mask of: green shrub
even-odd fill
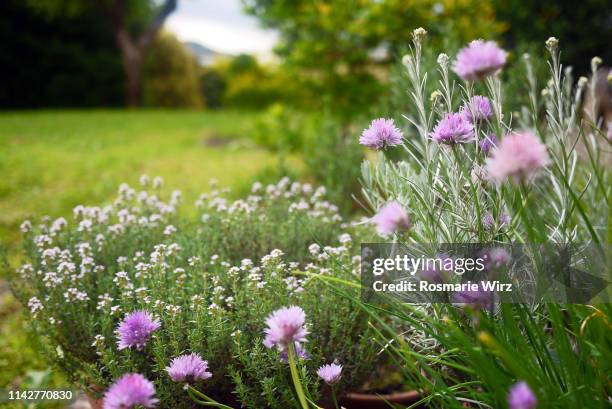
[[[206,69],[200,78],[201,89],[207,108],[219,108],[222,106],[223,96],[227,87],[227,82],[221,73],[214,69]]]
[[[249,134],[254,141],[259,145],[271,150],[279,152],[293,152],[298,151],[303,147],[305,135],[312,129],[313,123],[313,115],[304,113],[291,108],[286,105],[280,103],[276,103],[271,106],[253,122],[252,129]]]
[[[363,149],[358,143],[358,130],[352,126],[345,125],[328,115],[319,117],[312,131],[305,137],[304,158],[309,170],[313,174],[316,181],[321,184],[327,186],[330,199],[336,203],[340,203],[345,214],[350,213],[358,209],[358,200],[360,188],[359,180],[360,176],[360,168],[354,165],[361,162],[364,156]]]
[[[342,280],[355,280],[358,267],[353,256],[351,237],[343,229],[335,206],[324,200],[324,190],[284,179],[275,185],[254,185],[252,194],[244,200],[229,202],[216,190],[198,199],[198,220],[188,220],[179,215],[181,192],[174,192],[167,201],[160,191],[148,189],[138,192],[124,184],[112,205],[101,207],[75,207],[73,224],[61,218],[52,222],[45,219],[35,229],[30,222],[24,222],[26,262],[12,280],[18,296],[30,309],[35,327],[52,360],[74,381],[94,395],[127,372],[138,372],[154,382],[162,408],[185,408],[194,406],[180,384],[172,383],[164,368],[178,355],[195,352],[207,360],[213,377],[194,386],[221,402],[253,408],[269,407],[286,408],[294,402],[288,369],[277,351],[264,348],[262,343],[265,318],[281,306],[298,305],[305,309],[309,332],[306,348],[310,357],[299,362],[306,375],[302,381],[316,401],[330,392],[314,375],[317,367],[338,359],[349,373],[337,391],[358,388],[370,372],[375,356],[367,322],[352,302],[304,273],[330,275]],[[161,320],[161,326],[142,350],[118,350],[116,329],[127,313],[145,309]],[[359,290],[350,290],[354,297]]]
[[[198,76],[198,70],[196,61],[181,42],[174,36],[163,32],[156,40],[147,58],[146,71],[146,78],[144,88],[144,101],[147,106],[175,108],[179,107],[198,108],[203,105]]]

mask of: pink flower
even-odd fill
[[[435,142],[452,145],[469,142],[475,139],[474,130],[474,126],[469,121],[465,120],[462,114],[458,113],[447,113],[445,117],[439,121],[430,134],[430,136]]]
[[[471,289],[467,290],[457,291],[453,293],[454,302],[464,307],[469,307],[475,309],[483,308],[490,309],[493,303],[493,298],[494,292],[485,290],[482,284],[478,283],[476,291]]]
[[[317,375],[324,381],[329,385],[332,385],[336,383],[340,380],[342,371],[342,366],[334,363],[330,364],[324,365],[317,370]]]
[[[369,128],[364,130],[359,140],[359,143],[370,148],[379,150],[391,146],[395,146],[401,144],[403,135],[401,131],[395,126],[393,119],[378,118],[372,121]]]
[[[298,360],[306,360],[310,359],[310,355],[307,350],[303,347],[301,343],[297,342],[294,343],[295,347],[295,350],[296,356]],[[281,351],[280,356],[280,360],[285,363],[288,364],[289,362],[289,358],[287,349],[285,349]]]
[[[476,95],[470,99],[469,103],[464,103],[461,112],[462,115],[465,120],[471,123],[485,121],[489,119],[492,115],[492,110],[490,102],[488,98],[484,96]]]
[[[534,409],[537,404],[537,400],[535,395],[526,382],[520,381],[511,387],[508,396],[508,405],[510,409]]]
[[[174,358],[166,369],[171,379],[175,382],[190,382],[207,379],[211,377],[212,373],[208,371],[208,362],[204,360],[196,353],[192,353],[187,355],[187,354]]]
[[[267,327],[264,331],[266,335],[263,345],[269,348],[276,346],[283,350],[292,342],[305,342],[308,332],[305,327],[305,313],[302,308],[295,306],[291,306],[277,310],[270,314],[266,320]]]
[[[503,138],[498,148],[494,149],[491,157],[487,158],[486,163],[486,169],[489,178],[498,182],[502,182],[510,177],[514,183],[518,183],[522,181],[527,181],[534,177],[538,170],[550,163],[550,159],[546,147],[537,137],[530,133],[513,133]]]
[[[410,228],[410,221],[407,213],[400,203],[393,201],[383,206],[373,218],[373,222],[376,224],[379,234],[384,235],[388,235],[400,230],[406,230]]]
[[[126,316],[124,320],[120,324],[117,331],[119,336],[118,347],[119,350],[134,347],[137,349],[142,349],[149,339],[154,331],[158,329],[161,325],[160,321],[156,319],[147,311],[134,311]]]
[[[130,409],[136,407],[154,408],[159,400],[154,398],[155,392],[154,384],[139,374],[125,374],[111,386],[105,394],[103,405],[103,409]]]
[[[503,50],[493,41],[474,40],[466,47],[460,50],[454,63],[453,69],[463,80],[470,81],[481,80],[501,69],[505,64],[507,57],[507,53]]]
[[[496,134],[490,134],[486,136],[485,137],[485,138],[480,141],[479,146],[480,150],[485,154],[488,154],[491,150],[493,148],[497,145],[497,139],[495,135]]]

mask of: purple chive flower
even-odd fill
[[[484,265],[487,270],[494,268],[498,268],[509,263],[511,259],[511,255],[503,248],[499,247],[495,247],[487,250],[483,256],[484,260]]]
[[[480,141],[479,146],[480,150],[485,154],[488,154],[491,150],[493,148],[497,146],[497,142],[498,142],[496,137],[495,134],[490,134],[484,137],[484,139]]]
[[[464,119],[460,113],[447,113],[445,117],[439,121],[430,134],[430,136],[435,142],[452,145],[469,142],[475,138],[473,124]]]
[[[439,253],[434,260],[434,263],[426,263],[426,267],[422,269],[420,273],[420,277],[431,283],[443,283],[448,277],[446,272],[453,271],[454,259],[448,255],[443,253]]]
[[[379,234],[384,235],[389,235],[397,231],[410,229],[410,221],[407,213],[403,207],[397,201],[392,201],[383,206],[373,218],[373,222],[376,224]]]
[[[276,346],[284,351],[288,345],[293,342],[305,342],[308,331],[304,326],[305,322],[305,313],[302,308],[295,306],[291,306],[277,310],[270,314],[266,320],[267,327],[264,331],[266,335],[263,345],[269,348]]]
[[[498,148],[494,149],[491,157],[487,158],[486,163],[486,168],[488,176],[494,181],[501,182],[509,178],[515,183],[530,180],[540,168],[544,167],[550,163],[550,159],[545,145],[534,134],[526,133],[513,133],[503,138]]]
[[[140,374],[125,374],[108,389],[104,396],[103,409],[130,409],[139,406],[147,408],[154,408],[159,400],[154,398],[155,390],[153,383],[148,380]]]
[[[342,371],[342,366],[334,363],[330,364],[324,365],[317,370],[317,375],[324,381],[329,385],[334,385],[340,380]]]
[[[119,350],[134,347],[139,350],[143,348],[150,338],[152,333],[159,328],[160,328],[161,324],[159,320],[154,318],[148,311],[134,311],[126,316],[119,326],[117,331],[119,336],[118,347]]]
[[[368,128],[364,130],[359,140],[359,143],[370,148],[379,150],[391,146],[395,146],[401,144],[403,136],[402,132],[396,127],[393,119],[388,119],[380,118],[372,121]]]
[[[475,95],[470,99],[469,103],[465,103],[462,108],[461,113],[465,120],[471,123],[479,122],[488,120],[492,116],[492,112],[491,105],[489,100],[486,96]]]
[[[302,345],[301,343],[296,342],[295,344],[295,348],[296,354],[298,359],[306,360],[310,359],[310,355]],[[281,361],[288,364],[289,363],[287,350],[283,350],[282,352],[281,350],[280,357]]]
[[[453,66],[453,70],[464,80],[469,81],[481,80],[495,73],[503,67],[507,58],[507,53],[503,50],[493,41],[474,40],[467,46],[461,49],[458,54]]]
[[[535,395],[526,382],[523,381],[519,381],[511,387],[508,396],[508,403],[509,409],[534,409],[537,404],[537,400]]]
[[[495,220],[491,212],[487,212],[482,218],[482,224],[485,229],[490,230],[495,227]],[[499,226],[502,227],[507,226],[510,222],[510,216],[505,213],[500,213],[498,220]]]
[[[492,213],[488,212],[482,217],[482,221],[483,227],[487,230],[489,230],[493,228],[495,224],[495,221],[493,216]]]
[[[475,291],[468,290],[464,291],[460,291],[454,292],[454,299],[455,303],[473,308],[483,308],[488,309],[492,306],[493,296],[493,292],[484,290],[481,284],[478,284],[478,289]]]
[[[185,382],[190,383],[199,380],[204,380],[211,377],[212,373],[208,371],[208,362],[204,360],[196,353],[189,354],[185,354],[175,358],[171,361],[170,366],[165,368],[173,382]]]
[[[510,224],[511,219],[509,215],[505,213],[503,213],[499,215],[499,222],[501,228]]]

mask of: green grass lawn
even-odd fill
[[[0,115],[0,240],[11,245],[18,239],[18,224],[26,218],[47,214],[53,217],[70,215],[73,207],[78,204],[99,204],[112,198],[121,181],[136,185],[141,174],[161,175],[169,187],[183,190],[187,200],[208,189],[208,180],[215,177],[221,185],[244,188],[258,173],[276,166],[277,160],[273,155],[252,145],[245,137],[249,130],[250,122],[258,114],[250,112],[219,111],[215,112],[187,111],[49,111],[4,113]]]
[[[73,207],[78,204],[97,205],[110,202],[122,181],[137,186],[140,174],[159,175],[164,178],[166,187],[184,191],[185,200],[194,200],[198,194],[208,190],[208,181],[214,177],[221,185],[243,190],[258,177],[274,177],[278,164],[278,157],[253,145],[246,136],[257,113],[230,111],[209,112],[152,110],[136,111],[95,110],[91,111],[41,111],[0,113],[0,240],[8,249],[12,265],[18,263],[19,225],[25,218],[38,218],[43,215],[71,217]],[[32,339],[26,334],[23,313],[0,279],[0,388],[21,382],[31,370],[44,370],[47,364],[37,355]],[[300,172],[300,161],[290,157],[288,164]]]

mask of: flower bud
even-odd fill
[[[430,96],[430,102],[435,105],[438,101],[438,100],[442,98],[443,94],[438,90],[436,90],[432,92]]]
[[[437,62],[441,67],[445,68],[448,66],[449,58],[447,54],[443,53],[442,53],[438,55]]]
[[[596,72],[599,67],[602,63],[602,59],[600,57],[596,56],[592,58],[591,63],[591,68],[592,72]]]
[[[408,54],[407,54],[402,57],[402,64],[407,67],[409,67],[412,63],[412,57]]]
[[[424,28],[420,27],[416,29],[415,29],[412,34],[415,41],[420,43],[424,38],[426,36],[427,32]]]
[[[546,41],[545,43],[547,48],[551,53],[554,52],[558,49],[559,41],[556,37],[549,37]]]

